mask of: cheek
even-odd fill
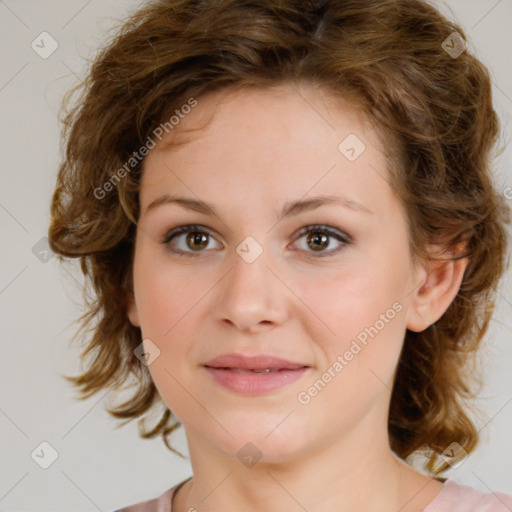
[[[390,275],[388,271],[380,272],[374,267],[370,270],[366,263],[340,271],[304,278],[300,284],[299,292],[305,306],[311,310],[329,328],[330,334],[328,338],[332,340],[335,345],[341,341],[354,338],[367,327],[377,323],[377,327],[382,330],[380,318],[388,312],[386,320],[394,320],[397,310],[401,310],[401,285],[398,276]],[[400,322],[386,322],[386,328],[392,323],[396,324]]]
[[[330,276],[321,282],[310,280],[304,282],[303,293],[312,299],[308,305],[323,322],[329,327],[329,331],[322,329],[321,346],[323,354],[322,361],[325,366],[321,371],[331,368],[331,373],[344,376],[342,387],[355,389],[377,379],[390,383],[399,357],[405,331],[405,320],[401,276],[397,273],[391,274],[388,266],[375,264],[370,266],[366,264],[352,267],[349,271]],[[342,370],[337,372],[332,368],[340,355],[342,359]]]
[[[142,249],[139,253],[134,266],[134,282],[138,314],[140,320],[143,339],[149,339],[159,348],[159,355],[148,367],[152,379],[163,401],[178,419],[187,418],[190,413],[190,396],[186,390],[194,390],[194,382],[190,378],[190,371],[185,371],[185,362],[191,365],[193,347],[190,341],[199,328],[196,314],[200,309],[201,299],[214,284],[208,281],[212,278],[197,276],[192,267],[177,267],[164,258],[156,258]]]
[[[386,402],[392,386],[393,378],[401,350],[405,329],[404,309],[400,301],[395,300],[398,295],[391,284],[379,289],[374,288],[372,275],[350,275],[341,280],[331,282],[324,295],[318,293],[317,312],[325,317],[334,334],[320,338],[321,362],[313,379],[304,383],[297,398],[300,410],[312,425],[321,428],[326,418],[331,416],[333,408],[344,413],[333,420],[333,429],[343,430],[360,421],[376,403],[381,403],[383,418],[387,407]]]
[[[208,280],[196,278],[191,266],[180,267],[164,257],[157,257],[142,249],[138,255],[139,259],[135,261],[134,272],[134,282],[137,306],[142,332],[145,337],[153,337],[164,340],[168,338],[179,325],[182,319],[186,317],[209,289]]]

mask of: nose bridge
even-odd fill
[[[273,285],[269,282],[273,274],[267,269],[268,262],[267,253],[260,244],[251,237],[248,237],[236,247],[232,262],[233,266],[231,274],[228,278],[229,288],[228,292],[236,297],[237,301],[240,303],[244,302],[249,303],[253,301],[260,304],[267,294],[269,289]]]
[[[271,265],[267,257],[267,252],[253,237],[248,237],[237,246],[233,255],[231,269],[224,281],[223,292],[219,297],[219,302],[217,306],[217,315],[224,320],[228,320],[242,329],[249,329],[261,323],[276,322],[282,321],[286,308],[282,285],[272,272],[266,267]]]

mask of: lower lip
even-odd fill
[[[239,372],[227,369],[219,369],[208,367],[204,367],[217,383],[230,390],[243,395],[250,396],[255,396],[271,392],[295,381],[302,377],[309,367],[305,367],[295,370],[281,370],[273,372],[261,373],[251,373]]]

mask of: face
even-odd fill
[[[290,87],[211,94],[198,99],[198,104],[174,129],[197,128],[186,143],[173,148],[159,143],[145,159],[139,199],[141,211],[137,231],[134,266],[134,300],[129,313],[130,321],[141,328],[146,350],[160,352],[148,368],[162,399],[183,424],[188,438],[233,457],[250,441],[261,453],[264,461],[284,461],[355,436],[368,439],[377,431],[387,436],[387,411],[392,381],[408,321],[411,292],[419,282],[410,257],[405,213],[386,179],[386,161],[377,135],[354,108],[304,83],[297,91]],[[212,361],[228,353],[242,357]],[[197,206],[199,201],[209,204],[209,209]]]

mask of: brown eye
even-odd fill
[[[325,234],[318,232],[310,232],[307,238],[307,242],[309,246],[315,251],[320,251],[329,246],[329,236]]]
[[[205,252],[211,242],[216,240],[207,229],[196,225],[188,225],[176,228],[167,234],[162,241],[169,251],[180,256],[199,256]],[[327,227],[320,225],[317,225],[304,228],[299,235],[299,239],[306,238],[306,248],[302,249],[308,253],[316,253],[315,257],[328,257],[336,254],[346,246],[352,243],[351,238],[342,232],[334,231]],[[331,246],[332,240],[336,240],[339,245],[335,248],[330,250],[326,250]],[[218,248],[222,248],[220,243]]]
[[[208,239],[209,235],[205,233],[199,232],[190,232],[186,238],[186,242],[188,247],[194,250],[198,250],[202,249],[208,245]]]
[[[343,250],[344,246],[351,244],[352,242],[351,238],[342,232],[334,231],[322,225],[314,225],[303,229],[299,235],[299,239],[305,238],[306,242],[304,250],[305,252],[316,253],[315,257],[326,257],[334,255]],[[333,239],[339,243],[339,247],[329,250],[325,250],[330,246]]]
[[[216,239],[203,227],[194,225],[188,225],[176,228],[167,234],[162,241],[169,251],[176,254],[186,256],[198,256],[202,253],[206,252],[205,250],[211,242]]]

